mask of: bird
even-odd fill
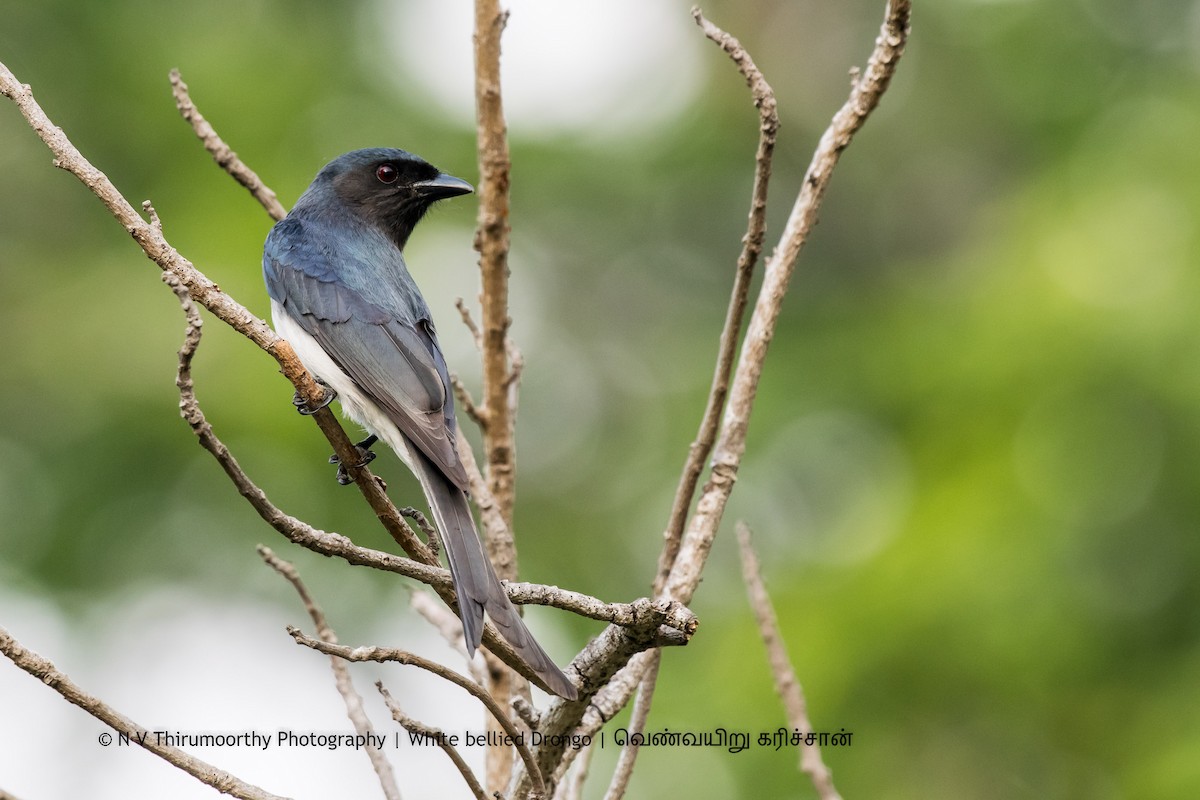
[[[485,612],[506,641],[553,693],[572,701],[579,695],[575,686],[537,642],[513,606],[481,545],[468,502],[468,478],[456,447],[456,420],[451,382],[429,308],[407,267],[403,250],[416,225],[435,202],[475,191],[467,181],[444,173],[414,154],[395,148],[369,148],[346,153],[325,164],[288,214],[271,229],[264,244],[263,271],[276,332],[288,341],[305,367],[328,388],[325,406],[336,396],[345,414],[371,434],[358,444],[364,463],[375,456],[368,448],[381,438],[418,478],[444,542],[469,656],[480,646]],[[314,413],[297,398],[301,412]],[[338,478],[347,483],[342,466]]]

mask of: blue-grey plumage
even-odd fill
[[[485,610],[499,632],[554,693],[573,699],[578,695],[574,686],[536,642],[511,604],[480,543],[466,497],[467,477],[455,447],[456,425],[450,381],[427,304],[408,271],[401,251],[416,224],[435,201],[473,191],[467,182],[444,174],[423,160],[402,150],[378,148],[345,153],[322,169],[288,215],[268,235],[264,249],[263,269],[277,333],[287,339],[307,368],[336,391],[344,412],[394,449],[419,479],[445,544],[469,653],[480,644]]]

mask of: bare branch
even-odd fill
[[[273,191],[263,183],[256,173],[244,164],[197,109],[190,97],[188,88],[177,69],[172,69],[169,75],[177,108],[218,165],[249,191],[254,198],[263,206],[271,217],[277,221],[284,218],[286,211]]]
[[[547,775],[560,776],[579,751],[567,749],[567,734],[574,731],[586,712],[599,709],[593,697],[599,687],[606,687],[632,658],[653,648],[686,644],[687,636],[672,629],[649,624],[636,627],[609,626],[590,642],[571,663],[570,667],[579,674],[581,687],[579,698],[573,701],[559,699],[543,714],[540,731],[544,738],[536,753],[538,763]],[[660,621],[667,611],[664,606],[651,604],[648,609],[651,613],[658,612]],[[637,677],[638,682],[644,673],[644,666],[639,666]],[[612,716],[605,715],[594,730],[598,728]],[[524,784],[519,783],[516,795],[520,796]],[[637,687],[635,682],[629,689],[630,693]],[[613,713],[622,706],[616,704]]]
[[[816,222],[818,209],[838,160],[886,90],[906,43],[909,27],[910,0],[889,0],[882,30],[864,73],[820,140],[780,241],[765,266],[765,274],[751,318],[733,379],[728,404],[714,450],[711,473],[687,527],[679,553],[665,585],[666,596],[688,603],[696,588],[735,480],[745,446],[746,434],[768,348],[800,252]]]
[[[474,245],[480,255],[482,323],[482,409],[475,416],[486,421],[482,427],[487,486],[505,525],[485,527],[486,552],[501,579],[514,580],[517,576],[517,554],[511,534],[515,496],[515,409],[510,401],[508,352],[509,312],[509,254],[510,244],[509,203],[511,165],[501,91],[500,72],[501,36],[509,15],[499,7],[499,0],[476,0],[474,35],[475,87],[477,123],[477,149],[480,172],[478,221]],[[509,784],[514,768],[511,751],[501,748],[487,749],[487,787],[496,792]],[[489,688],[506,705],[517,689],[501,670],[493,673]]]
[[[485,791],[457,750],[449,741],[445,733],[438,729],[424,724],[410,717],[402,711],[398,703],[383,685],[382,681],[377,681],[376,685],[392,715],[393,719],[405,729],[436,743],[448,756],[467,784],[476,800],[488,800]]]
[[[438,532],[421,511],[411,506],[406,506],[399,509],[399,513],[403,516],[413,520],[426,537],[426,543],[432,553],[436,557],[441,550],[440,536]]]
[[[400,649],[371,646],[353,648],[329,643],[307,635],[294,626],[289,626],[287,630],[297,643],[326,654],[357,662],[392,662],[419,667],[461,687],[481,702],[502,727],[504,731],[516,741],[523,741],[519,731],[487,690],[473,681],[437,663]],[[518,744],[516,748],[532,778],[536,796],[545,797],[545,786],[541,772],[537,770],[533,756],[526,744]]]
[[[742,574],[765,648],[777,690],[781,698],[790,727],[805,734],[814,732],[807,714],[806,704],[802,689],[788,656],[779,631],[776,616],[762,576],[760,563],[751,541],[751,532],[744,522],[738,521],[736,531],[742,563]],[[809,744],[804,740],[800,746],[800,769],[809,776],[821,800],[842,800],[832,781],[832,773],[823,761],[817,743]]]
[[[725,50],[746,81],[759,114],[759,137],[755,157],[755,168],[747,226],[737,261],[731,295],[722,331],[710,390],[697,435],[691,446],[679,481],[665,532],[653,588],[655,596],[662,592],[680,549],[684,528],[700,476],[714,445],[721,412],[725,405],[737,344],[739,340],[753,274],[762,250],[766,229],[766,210],[774,149],[780,124],[774,92],[748,52],[737,39],[708,21],[697,6],[692,8],[692,15],[707,37]],[[639,689],[635,709],[643,724],[648,716],[662,654],[656,651],[646,657],[644,681]],[[623,794],[637,757],[636,745],[624,748],[609,793],[615,799]]]
[[[455,305],[460,314],[463,323],[467,327],[478,350],[482,353],[483,345],[483,337],[468,308],[465,304],[463,298],[459,297],[455,299]]]
[[[400,795],[391,765],[382,752],[371,743],[374,739],[374,728],[366,714],[361,697],[355,689],[345,662],[334,656],[330,656],[331,668],[334,674],[336,687],[346,706],[348,715],[357,733],[364,736],[367,742],[364,749],[380,781],[382,791],[387,800],[400,800]],[[259,545],[256,549],[261,558],[273,569],[292,584],[315,625],[318,635],[323,641],[333,644],[337,643],[336,635],[300,577],[299,573],[293,564],[277,557],[269,548]]]
[[[477,140],[480,175],[478,222],[474,246],[480,254],[482,321],[483,404],[488,422],[484,432],[485,457],[489,486],[510,529],[515,495],[515,421],[511,414],[506,382],[510,373],[507,343],[511,319],[509,315],[509,272],[508,257],[510,246],[509,202],[511,166],[500,84],[500,42],[508,14],[500,9],[498,0],[476,0],[474,43],[476,84]],[[516,574],[499,571],[500,578],[514,579]],[[489,556],[494,545],[489,538]]]
[[[576,706],[568,708],[561,701],[551,706],[541,717],[539,732],[545,735],[560,735],[565,732],[593,736],[606,724],[618,714],[641,683],[646,671],[646,664],[655,651],[651,649],[642,651],[630,657],[624,654],[627,661],[626,665],[614,674],[609,673],[602,688],[595,692],[582,709]],[[554,781],[561,779],[582,751],[573,748],[546,754],[543,763],[554,765]]]
[[[245,800],[287,800],[240,779],[177,748],[159,744],[158,739],[150,730],[134,722],[76,685],[51,662],[23,646],[0,626],[0,652],[18,667],[58,693],[65,699],[113,729],[119,735],[128,736],[129,740],[218,791]]]
[[[463,432],[459,427],[456,443],[460,457],[466,472],[472,500],[479,513],[484,536],[488,543],[509,542],[509,547],[489,547],[489,556],[500,577],[507,575],[515,576],[517,572],[515,547],[511,547],[513,539],[508,520],[504,516],[499,502],[492,493],[490,486],[481,473],[470,445]]]
[[[482,432],[486,428],[487,420],[485,411],[477,406],[468,389],[457,374],[451,372],[450,379],[458,408],[479,427]]]
[[[707,37],[722,47],[734,62],[747,82],[760,116],[760,133],[755,159],[756,163],[747,229],[737,262],[732,292],[719,342],[718,354],[710,391],[697,436],[691,446],[677,489],[666,530],[654,586],[655,594],[661,592],[679,549],[682,534],[699,478],[714,444],[721,412],[727,398],[730,374],[745,312],[752,276],[762,249],[766,228],[766,208],[772,161],[779,121],[774,93],[749,54],[736,38],[710,23],[695,6],[691,13]]]
[[[645,627],[651,621],[656,625],[664,625],[690,636],[698,626],[698,619],[687,607],[677,602],[642,598],[630,603],[605,603],[590,596],[552,586],[520,582],[508,582],[505,587],[511,601],[520,605],[546,605],[570,611],[580,616],[603,621],[624,627]]]

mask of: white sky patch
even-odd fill
[[[505,0],[511,13],[502,41],[501,73],[506,115],[511,131],[520,135],[538,137],[585,134],[608,138],[641,134],[669,122],[694,100],[702,86],[700,57],[706,41],[695,27],[685,5],[625,0],[610,0],[601,6],[545,0]],[[416,89],[467,125],[474,115],[472,41],[473,9],[470,3],[435,0],[390,1],[380,5],[381,29],[406,90]]]

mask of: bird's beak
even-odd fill
[[[467,182],[459,178],[444,174],[440,174],[433,179],[413,183],[411,187],[421,194],[434,200],[442,199],[472,193],[474,188]]]

